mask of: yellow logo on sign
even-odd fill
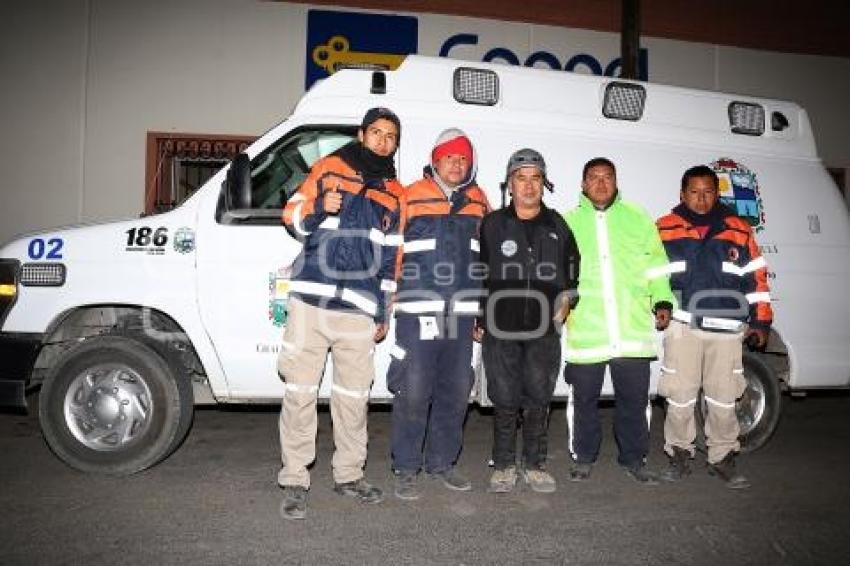
[[[345,66],[353,67],[371,65],[377,65],[385,67],[389,70],[395,70],[404,61],[405,55],[351,51],[349,41],[345,36],[338,35],[330,38],[326,44],[315,47],[312,53],[313,62],[324,69],[328,74],[332,74]]]

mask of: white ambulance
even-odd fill
[[[659,217],[677,203],[682,172],[694,164],[710,164],[720,175],[723,200],[751,222],[770,268],[775,323],[766,352],[746,354],[745,369],[749,387],[737,406],[746,449],[762,446],[776,426],[781,410],[781,391],[850,386],[850,300],[845,292],[850,278],[850,223],[846,206],[818,158],[807,113],[794,103],[559,72],[409,55],[396,71],[341,70],[309,90],[288,119],[267,132],[177,209],[154,216],[43,231],[20,237],[0,248],[0,399],[3,405],[25,407],[25,393],[40,385],[39,416],[45,439],[58,457],[77,469],[126,475],[161,461],[179,445],[189,429],[195,403],[278,403],[284,390],[275,368],[287,311],[288,279],[300,246],[280,224],[280,211],[315,161],[350,140],[366,109],[386,105],[400,116],[403,128],[397,166],[405,185],[420,177],[436,135],[446,127],[460,127],[470,135],[480,156],[478,180],[497,207],[508,155],[527,146],[543,153],[556,191],[544,197],[550,206],[563,211],[577,205],[582,165],[590,158],[604,155],[616,162],[621,193]],[[390,400],[385,381],[393,333],[376,349],[377,373],[371,399]],[[486,405],[486,380],[481,367],[472,399]],[[325,379],[319,393],[327,398],[331,384]],[[566,394],[561,379],[555,395]]]

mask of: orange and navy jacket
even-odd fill
[[[656,223],[670,263],[666,269],[671,275],[671,286],[678,299],[680,307],[674,311],[673,318],[697,328],[714,331],[738,331],[744,321],[754,328],[769,329],[773,317],[767,280],[767,265],[760,253],[750,224],[719,202],[715,210],[709,213],[712,220],[704,237],[687,218],[692,216],[682,203],[669,214],[658,219]]]
[[[479,231],[482,217],[491,210],[485,193],[473,180],[451,192],[451,198],[447,198],[433,178],[427,176],[405,188],[404,239],[398,283],[398,292],[394,301],[396,315],[440,313],[462,315],[474,315],[478,312],[482,281],[475,273],[480,254]]]
[[[282,216],[286,229],[304,245],[294,265],[289,293],[310,304],[334,310],[357,310],[369,314],[379,323],[386,322],[389,300],[396,289],[395,274],[397,252],[402,241],[401,186],[395,179],[368,183],[339,156],[332,154],[315,163],[306,179],[285,205]],[[323,199],[326,191],[339,191],[343,197],[342,206],[338,214],[328,214],[323,209]]]

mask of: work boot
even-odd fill
[[[575,482],[582,482],[588,480],[591,472],[592,464],[588,463],[582,463],[574,461],[571,465],[569,472],[569,480]]]
[[[661,479],[668,482],[677,482],[691,474],[690,461],[691,456],[689,451],[678,447],[673,447],[673,455],[669,457],[669,461],[668,468],[663,471],[660,476]]]
[[[383,493],[381,489],[369,483],[362,477],[357,480],[343,483],[336,483],[333,489],[337,494],[353,498],[362,503],[372,504],[376,504],[383,501]]]
[[[509,466],[503,470],[495,469],[490,477],[488,491],[492,493],[508,493],[512,491],[516,483],[517,479],[516,466]]]
[[[304,519],[306,515],[307,501],[307,488],[297,485],[286,485],[281,486],[284,492],[284,500],[281,506],[281,515],[284,519],[291,520],[297,520]]]
[[[523,479],[533,491],[540,493],[551,493],[556,491],[556,482],[552,475],[542,469],[523,469],[522,474]]]
[[[472,486],[471,482],[457,471],[458,470],[454,466],[440,472],[433,472],[429,474],[433,478],[441,480],[444,486],[449,489],[455,491],[468,491],[472,490]]]
[[[730,489],[745,489],[751,486],[750,481],[736,470],[736,453],[730,451],[719,463],[708,465],[708,473],[713,476],[718,476],[721,480],[725,482],[726,487]]]
[[[639,462],[625,467],[626,474],[637,483],[648,486],[658,485],[658,478],[656,474],[648,469],[643,462]]]
[[[417,472],[400,471],[395,474],[395,488],[394,492],[396,497],[403,500],[416,500],[420,498],[420,492],[417,483]]]

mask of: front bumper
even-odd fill
[[[25,394],[32,373],[33,367],[42,346],[42,334],[34,333],[0,333],[0,409],[27,409]]]

